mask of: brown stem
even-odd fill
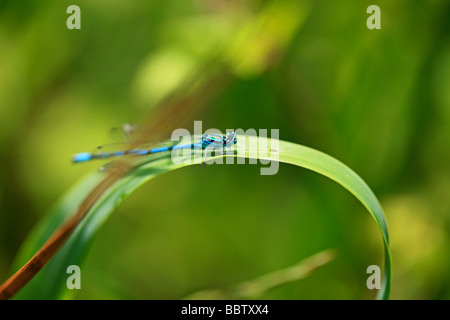
[[[112,170],[96,187],[85,199],[78,209],[74,216],[55,231],[47,241],[33,257],[20,269],[0,286],[0,300],[4,300],[9,299],[13,296],[29,282],[49,261],[58,251],[66,241],[78,225],[80,221],[84,218],[91,208],[104,192],[128,170]]]

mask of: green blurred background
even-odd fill
[[[278,1],[278,10],[268,11],[269,1],[168,0],[164,1],[14,1],[0,0],[0,282],[9,277],[14,256],[31,229],[75,182],[99,167],[99,163],[72,165],[71,155],[114,140],[110,129],[126,123],[143,123],[160,100],[173,91],[186,75],[219,53],[234,79],[194,120],[203,120],[203,128],[280,129],[280,138],[318,149],[344,162],[366,181],[382,203],[389,225],[393,262],[392,299],[450,299],[450,146],[450,79],[449,2],[444,0],[420,1]],[[231,286],[292,265],[323,249],[336,248],[338,258],[301,281],[284,284],[256,298],[270,299],[370,299],[376,294],[366,287],[368,265],[383,265],[382,239],[377,226],[361,204],[341,186],[313,172],[282,164],[275,176],[260,176],[260,165],[190,167],[160,176],[139,189],[117,209],[98,235],[82,267],[82,288],[73,297],[84,299],[178,299],[198,290]],[[381,30],[368,30],[366,8],[373,3],[381,7]],[[81,30],[68,30],[66,8],[73,3],[81,8]],[[233,190],[232,201],[202,200],[201,194],[207,191],[219,194]],[[270,22],[264,32],[251,33],[264,13]]]

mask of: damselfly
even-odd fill
[[[224,149],[237,143],[236,133],[233,131],[229,131],[226,135],[210,134],[202,134],[200,141],[194,143],[181,145],[173,145],[154,148],[139,148],[127,150],[122,150],[111,152],[100,151],[92,153],[87,152],[75,154],[71,160],[76,163],[84,162],[96,159],[105,159],[122,156],[129,155],[143,156],[148,155],[180,149],[199,149],[206,150],[205,155],[205,163],[208,149]]]

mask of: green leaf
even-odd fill
[[[76,265],[80,266],[96,234],[112,212],[135,190],[149,180],[163,173],[202,162],[202,155],[186,158],[180,163],[176,164],[172,161],[170,154],[162,154],[156,157],[151,157],[145,162],[136,167],[110,187],[95,204],[61,249],[36,277],[32,280],[17,294],[16,299],[60,299],[70,293],[66,286],[67,275],[66,270],[69,265]],[[377,295],[377,299],[389,299],[391,276],[391,258],[389,244],[388,231],[382,207],[374,194],[365,182],[352,170],[342,163],[329,155],[313,149],[293,143],[259,137],[239,135],[237,144],[233,156],[239,159],[245,158],[263,160],[269,160],[291,164],[317,172],[337,182],[349,191],[364,205],[376,222],[381,232],[385,252],[384,273],[382,286]],[[18,270],[39,249],[57,227],[69,216],[74,212],[83,199],[101,180],[105,173],[95,172],[67,193],[27,239],[23,246],[15,264]],[[208,161],[223,161],[224,155],[213,155]]]
[[[185,300],[228,300],[249,299],[254,299],[268,291],[278,286],[291,282],[298,281],[308,276],[317,269],[332,261],[336,255],[333,249],[327,249],[303,260],[293,266],[272,272],[259,277],[253,280],[238,284],[229,288],[204,290],[193,293],[182,299]]]

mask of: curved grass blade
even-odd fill
[[[335,259],[336,254],[333,249],[327,249],[313,255],[299,262],[293,266],[266,274],[257,278],[226,289],[218,289],[204,290],[193,293],[184,298],[186,300],[228,300],[249,299],[253,299],[276,287],[289,282],[298,281],[308,276],[317,269],[327,264]]]
[[[66,268],[70,265],[76,264],[80,266],[96,234],[109,216],[133,191],[149,180],[161,174],[189,165],[202,163],[202,156],[194,161],[190,159],[174,165],[169,154],[153,158],[132,170],[113,184],[92,207],[90,211],[79,224],[63,247],[41,271],[16,297],[20,299],[58,299],[67,295],[66,282],[67,277]],[[375,195],[368,186],[356,173],[341,162],[326,154],[310,148],[293,143],[277,140],[275,144],[269,139],[260,137],[238,136],[235,157],[278,161],[302,167],[319,173],[337,182],[349,191],[364,205],[376,222],[381,231],[385,254],[383,282],[376,299],[389,299],[391,276],[391,260],[388,231],[383,210]],[[49,215],[38,230],[26,241],[15,265],[20,266],[27,261],[46,239],[46,235],[51,234],[59,223],[72,212],[82,199],[83,190],[95,187],[102,174],[96,172],[76,188],[67,194]],[[222,154],[207,158],[211,160],[224,157]],[[256,151],[255,146],[264,146],[264,150]]]

